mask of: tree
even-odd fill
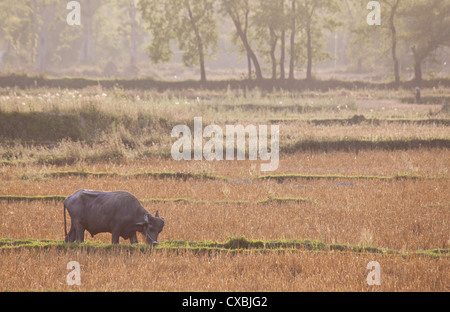
[[[6,53],[4,58],[5,62],[15,66],[27,66],[35,68],[38,72],[44,72],[53,64],[58,64],[62,59],[61,55],[66,56],[65,52],[69,51],[74,39],[80,38],[67,30],[77,32],[78,26],[74,27],[67,25],[66,16],[67,12],[66,5],[57,0],[3,0],[0,4],[0,34],[3,34],[6,49]]]
[[[5,1],[0,2],[0,20],[2,21],[0,24],[0,34],[3,38],[4,44],[4,49],[5,53],[2,60],[10,64],[16,61],[34,63],[35,52],[34,43],[34,32],[35,28],[33,24],[32,16],[33,14],[31,5],[31,1],[3,0]]]
[[[334,30],[340,23],[334,20],[332,12],[336,12],[339,10],[339,6],[333,0],[299,0],[299,4],[297,12],[297,17],[299,18],[300,26],[306,36],[307,65],[306,72],[306,80],[312,80],[312,72],[313,58],[319,59],[323,57],[322,51],[321,40],[323,37],[323,29]]]
[[[367,21],[365,21],[358,31],[360,36],[373,37],[375,36],[381,40],[381,44],[387,49],[382,48],[382,56],[385,56],[388,50],[390,50],[392,59],[395,84],[397,87],[400,82],[400,73],[399,62],[397,54],[398,38],[398,27],[396,19],[402,9],[403,2],[400,0],[381,0],[381,25],[367,25]],[[366,10],[365,13],[368,13],[367,8],[364,4],[362,8]],[[353,2],[359,2],[358,0]]]
[[[285,0],[276,0],[270,1],[260,0],[253,21],[252,25],[255,30],[257,40],[259,44],[259,51],[270,60],[273,80],[277,78],[277,68],[279,65],[280,73],[280,79],[284,80],[286,75],[285,71],[286,49],[286,34],[290,26],[291,19]],[[278,42],[280,43],[279,52],[279,59],[277,59],[277,48]]]
[[[122,73],[129,75],[136,74],[138,68],[132,65],[136,60],[139,49],[139,44],[142,40],[143,29],[139,23],[139,14],[137,14],[133,20],[133,10],[137,13],[134,6],[135,0],[116,0],[112,1],[94,0],[91,3],[80,1],[81,7],[81,25],[69,26],[66,21],[65,15],[69,12],[65,6],[58,5],[64,11],[55,13],[55,15],[64,19],[57,26],[60,31],[57,37],[58,40],[56,49],[53,52],[54,57],[59,63],[53,61],[53,64],[63,65],[70,68],[71,65],[88,64],[93,65],[86,68],[79,68],[86,71],[86,74],[95,75],[101,74],[101,68],[106,75],[105,68],[106,64],[117,65],[121,62]],[[84,12],[94,5],[95,15],[90,12]],[[108,75],[112,75],[112,70]]]
[[[200,64],[201,82],[206,81],[206,77],[205,60],[213,54],[217,46],[217,37],[216,23],[214,15],[214,0],[141,0],[138,7],[143,19],[148,25],[147,29],[152,33],[152,42],[147,51],[152,61],[156,63],[170,60],[172,52],[171,47],[171,41],[176,40],[178,43],[178,48],[184,52],[182,57],[184,65],[189,66]]]
[[[413,55],[415,80],[419,84],[422,80],[422,72],[421,63],[441,46],[450,46],[450,2],[438,0],[418,0],[411,3],[405,12],[407,31],[405,37],[410,46]]]
[[[140,0],[115,0],[112,2],[110,2],[112,6],[118,9],[119,16],[118,19],[117,31],[122,37],[124,47],[128,50],[129,58],[129,62],[128,67],[130,70],[137,69],[136,65],[138,52],[138,47],[142,38],[142,35],[144,31],[138,12],[137,8],[137,4]],[[122,55],[123,61],[125,59]]]
[[[280,80],[284,80],[285,78],[285,63],[286,35],[286,31],[288,28],[289,20],[287,14],[286,16],[285,7],[285,1],[281,0],[279,4],[279,9],[282,16],[282,20],[280,32],[280,40],[281,44],[280,49]]]
[[[402,34],[401,32],[403,24],[397,18],[401,9],[401,0],[382,0],[381,7],[381,25],[368,25],[367,18],[369,11],[367,7],[367,2],[359,0],[346,0],[344,3],[346,8],[347,16],[347,26],[350,31],[351,43],[347,49],[350,58],[357,60],[357,72],[363,72],[364,64],[371,64],[371,70],[380,70],[382,63],[381,61],[388,60],[389,50],[392,56],[394,72],[396,83],[400,80],[400,76],[397,47]],[[374,63],[377,65],[375,69]]]
[[[130,50],[130,63],[131,65],[135,65],[137,57],[137,31],[138,25],[137,27],[136,12],[136,8],[135,1],[133,0],[128,0],[128,4],[129,24]]]
[[[255,29],[256,37],[259,46],[259,50],[261,54],[269,59],[271,64],[271,77],[274,81],[277,77],[277,64],[276,50],[278,42],[281,38],[284,21],[283,16],[284,11],[282,6],[284,1],[282,0],[274,0],[270,1],[260,0],[258,4],[256,12],[253,19],[253,28]]]
[[[36,54],[35,65],[39,72],[44,72],[46,67],[46,58],[48,35],[48,30],[50,19],[49,13],[50,13],[49,5],[45,2],[37,4],[37,0],[33,0],[32,3],[33,20],[35,28],[35,33],[37,38],[36,43]],[[39,20],[39,13],[43,17]]]
[[[100,0],[81,0],[80,4],[81,6],[81,12],[82,20],[81,24],[83,30],[81,39],[82,39],[80,52],[79,59],[82,62],[86,62],[90,63],[95,61],[95,49],[94,22],[94,16],[96,12],[104,3]]]
[[[289,80],[294,80],[295,76],[294,73],[295,67],[296,51],[295,42],[297,29],[296,24],[297,26],[296,19],[296,0],[291,0],[291,10],[289,15],[290,25],[290,51],[289,72]]]
[[[390,9],[389,16],[389,27],[391,35],[391,51],[394,69],[395,84],[398,85],[400,82],[400,76],[399,63],[397,55],[397,31],[395,23],[395,18],[397,14],[400,4],[400,0],[383,0],[383,3],[387,5]]]
[[[312,78],[312,57],[313,59],[312,52],[312,34],[313,18],[315,11],[317,8],[317,2],[307,0],[303,2],[303,10],[301,11],[304,18],[305,24],[304,24],[307,37],[307,62],[306,79],[309,80]]]
[[[242,41],[236,31],[235,30],[232,34],[231,40],[232,44],[238,47],[238,50],[240,54],[245,54],[247,59],[248,80],[252,80],[252,60],[250,55],[246,50],[246,49],[242,43]],[[245,37],[249,38],[250,22],[250,9],[248,6],[247,9],[244,11],[243,18],[242,30]],[[222,14],[225,16],[223,17],[228,17],[228,13],[220,9]]]
[[[357,61],[356,70],[360,74],[363,69],[363,61],[369,54],[372,49],[366,49],[371,47],[371,36],[367,35],[367,31],[374,28],[369,28],[365,19],[355,17],[362,17],[367,15],[367,11],[361,0],[346,0],[343,2],[345,5],[345,15],[344,15],[346,26],[349,31],[349,44],[346,49],[346,53],[350,59],[353,59]]]
[[[225,14],[231,18],[235,26],[236,32],[240,39],[246,51],[248,58],[252,63],[255,68],[256,80],[262,80],[263,78],[261,68],[257,57],[251,46],[249,37],[248,35],[249,17],[251,10],[250,0],[221,0],[221,9]],[[250,61],[249,66],[250,68]]]

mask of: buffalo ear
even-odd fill
[[[158,218],[159,218],[159,211],[156,211],[155,217]]]
[[[140,222],[137,222],[136,225],[143,226],[149,224],[150,220],[149,219],[149,215],[148,213],[144,215],[144,221]]]

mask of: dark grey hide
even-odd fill
[[[134,195],[124,191],[107,192],[79,190],[64,200],[64,212],[65,242],[72,242],[77,241],[84,242],[84,233],[86,229],[93,236],[99,233],[105,232],[112,233],[112,243],[116,245],[119,241],[119,237],[126,239],[130,239],[130,243],[138,243],[137,239],[136,232],[141,232],[146,238],[147,244],[158,244],[157,239],[165,224],[164,218],[160,218],[158,212],[153,216],[147,212]],[[66,228],[66,208],[71,218],[71,227],[68,234]]]

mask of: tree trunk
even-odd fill
[[[280,64],[280,80],[284,80],[285,78],[285,39],[285,30],[282,30],[281,35],[281,45]]]
[[[199,45],[199,48],[203,49],[201,50],[200,49],[199,56],[200,66],[201,78],[201,82],[205,82],[206,80],[206,75],[205,64],[204,57],[203,48],[202,45]]]
[[[93,26],[94,16],[96,12],[102,5],[103,1],[93,0],[85,0],[81,5],[81,11],[83,22],[82,21],[83,32],[81,40],[82,40],[80,55],[80,61],[90,63],[95,62],[95,38]]]
[[[422,81],[422,73],[421,64],[421,60],[415,60],[414,68],[415,74],[415,81],[419,83]]]
[[[362,73],[363,69],[362,64],[362,58],[360,57],[358,58],[357,67],[357,71],[358,73]]]
[[[252,67],[251,58],[249,54],[247,52],[247,56],[248,72],[248,79],[251,80],[252,80]]]
[[[284,80],[285,78],[285,38],[286,34],[285,25],[286,24],[282,23],[280,38],[281,42],[279,43],[281,44],[280,51],[280,64],[279,62],[280,68],[280,80]],[[284,6],[284,0],[280,0],[280,10],[284,17],[285,11]]]
[[[400,82],[400,77],[399,62],[397,57],[396,54],[395,48],[393,47],[392,55],[394,64],[394,69],[395,83],[397,86]],[[396,46],[396,43],[395,44]]]
[[[311,25],[313,17],[316,7],[316,3],[313,2],[312,5],[310,12],[308,12],[307,17],[306,25],[307,41],[307,64],[306,79],[311,81],[312,77],[312,68],[313,60],[312,62],[313,57],[312,46],[312,32]]]
[[[415,76],[414,80],[419,84],[421,83],[422,79],[422,74],[421,63],[423,59],[416,50],[415,46],[414,45],[411,49],[413,54],[414,62],[414,68]]]
[[[39,65],[38,67],[40,72],[45,72],[45,71],[47,67],[47,61],[46,57],[48,45],[49,34],[49,28],[50,18],[49,14],[51,10],[48,6],[44,6],[43,8],[42,21],[42,25],[39,33],[38,42],[39,50],[38,48],[39,54],[38,52]]]
[[[295,11],[296,9],[295,4],[295,0],[292,0],[292,18],[291,25],[290,46],[290,52],[289,73],[289,80],[294,80],[295,60],[296,56],[295,45],[295,38],[296,26]]]
[[[257,57],[250,46],[248,42],[248,39],[244,32],[242,31],[242,27],[239,21],[232,17],[233,22],[236,28],[237,33],[241,40],[247,52],[247,53],[251,59],[255,68],[256,79],[259,80],[263,80],[262,73]],[[229,15],[232,16],[231,12]]]
[[[307,80],[311,80],[312,78],[312,47],[311,30],[310,23],[308,23],[307,28],[307,65],[306,78]]]
[[[33,0],[33,20],[37,37],[36,47],[36,51],[35,66],[40,73],[45,72],[46,68],[47,39],[48,39],[49,8],[45,5],[41,8],[42,16],[42,24],[43,25],[39,26],[38,17],[38,7],[36,1],[37,0]]]
[[[135,65],[137,58],[137,52],[136,43],[137,39],[136,20],[136,9],[134,4],[134,0],[129,0],[129,11],[131,27],[130,32],[130,65]]]
[[[252,80],[252,60],[250,55],[247,51],[247,55],[248,73],[248,79],[251,80]],[[245,13],[244,29],[244,33],[246,37],[247,35],[248,25],[248,21],[249,11],[248,8]]]
[[[270,34],[271,40],[271,45],[270,54],[272,66],[272,79],[275,80],[277,75],[277,69],[276,71],[277,65],[275,53],[277,43],[278,39],[273,28],[269,27]]]
[[[93,20],[95,12],[98,8],[98,4],[94,4],[92,1],[94,0],[88,0],[81,6],[83,17],[83,28],[82,41],[80,55],[80,62],[86,62],[90,63],[95,61],[94,49],[94,45]]]
[[[37,16],[37,5],[36,0],[33,0],[32,4],[33,6],[32,11],[32,15],[34,27],[34,33],[32,37],[32,46],[30,58],[30,63],[32,64],[37,62],[36,60],[36,56],[38,48],[37,43],[37,39],[39,31],[39,26]]]
[[[248,41],[247,33],[248,19],[249,9],[245,13],[246,16],[245,21],[245,32],[242,28],[242,25],[237,12],[233,12],[233,8],[229,7],[225,10],[232,20],[234,24],[238,35],[242,42],[247,53],[248,58],[251,60],[255,69],[256,79],[261,81],[263,78],[261,69],[257,58],[250,45]]]
[[[392,46],[392,57],[394,65],[395,86],[396,85],[397,86],[400,82],[399,64],[398,59],[396,53],[397,39],[396,30],[395,26],[394,21],[395,14],[399,3],[399,0],[397,0],[391,9],[390,19],[389,20],[391,32]]]
[[[204,59],[204,49],[202,39],[199,32],[198,28],[193,17],[189,1],[186,1],[187,8],[190,21],[196,37],[197,43],[198,54],[199,58],[200,70],[201,78],[201,82],[205,82],[206,80],[205,60]]]

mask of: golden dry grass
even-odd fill
[[[408,251],[422,250],[437,248],[449,248],[450,242],[448,223],[450,215],[450,180],[448,176],[448,151],[436,150],[433,155],[432,151],[398,152],[364,152],[356,156],[348,153],[314,154],[301,153],[289,156],[280,163],[281,172],[309,174],[375,174],[393,175],[404,172],[434,178],[389,180],[371,179],[353,179],[287,180],[281,183],[271,180],[257,179],[258,171],[244,167],[250,162],[217,162],[209,164],[208,172],[234,178],[227,180],[190,179],[186,181],[175,179],[131,178],[115,177],[76,177],[72,176],[57,178],[45,176],[43,173],[62,168],[51,168],[31,166],[24,168],[4,167],[1,174],[0,195],[69,195],[81,188],[107,191],[124,190],[131,192],[140,199],[163,199],[186,198],[202,202],[143,202],[151,214],[158,210],[167,219],[167,224],[161,236],[162,240],[213,240],[224,241],[229,236],[243,235],[249,239],[314,239],[327,243],[362,244]],[[2,201],[0,205],[1,222],[0,227],[0,237],[63,239],[63,215],[62,204],[42,201],[26,202]],[[192,164],[191,170],[198,172],[204,162],[184,162],[184,167],[179,161],[159,160],[154,163],[134,163],[126,165],[99,165],[84,167],[89,170],[106,170],[125,173],[155,170],[159,166],[168,171],[181,169]],[[257,203],[268,198],[306,198],[309,202]],[[109,243],[110,235],[104,234],[101,239]],[[231,201],[247,201],[238,204]],[[424,160],[432,157],[434,162]],[[296,164],[295,158],[302,159]]]
[[[355,175],[391,176],[399,174],[405,174],[435,177],[444,176],[449,176],[450,164],[450,153],[448,149],[419,149],[415,150],[407,150],[387,151],[381,150],[361,151],[357,154],[349,152],[314,153],[308,152],[299,152],[281,155],[278,168],[268,174],[332,174]],[[19,180],[23,183],[26,179],[43,181],[45,173],[57,171],[67,171],[71,170],[97,172],[113,172],[124,175],[129,174],[147,172],[179,172],[208,173],[231,178],[253,178],[257,176],[267,174],[260,171],[260,161],[173,161],[172,159],[156,158],[125,160],[119,163],[111,162],[100,162],[96,163],[80,162],[70,165],[42,165],[30,163],[14,166],[0,166],[0,187],[7,185],[13,180]]]
[[[251,184],[204,180],[168,180],[78,177],[21,180],[11,175],[8,181],[2,181],[1,192],[11,194],[68,194],[81,187],[106,190],[127,189],[141,198],[187,197],[210,200],[204,203],[144,203],[152,214],[156,209],[166,218],[167,224],[159,239],[195,241],[210,240],[224,241],[230,236],[244,236],[250,239],[314,239],[329,243],[350,244],[364,246],[370,245],[398,250],[402,252],[439,248],[449,248],[448,222],[449,218],[449,180],[442,179],[426,180],[356,180],[350,186],[348,180],[303,180],[280,183],[253,179]],[[0,269],[1,290],[38,291],[57,290],[107,291],[128,290],[172,291],[410,291],[448,291],[448,256],[437,259],[428,257],[328,252],[289,251],[261,253],[249,251],[236,255],[222,253],[209,256],[182,252],[176,254],[163,251],[152,253],[136,253],[99,251],[88,253],[81,250],[24,250],[2,251]],[[62,202],[4,202],[0,203],[0,237],[63,239]],[[82,286],[68,286],[65,282],[67,261],[77,260],[81,263]],[[366,282],[367,263],[374,260],[380,262],[382,269],[382,285],[369,287]],[[260,204],[254,202],[268,196],[296,196],[310,198],[315,202],[291,202]],[[215,200],[226,199],[249,199],[249,204],[215,203]],[[94,238],[110,243],[111,234],[101,234]]]
[[[131,291],[280,291],[449,291],[448,259],[436,259],[424,257],[408,257],[365,254],[310,252],[280,252],[260,253],[251,251],[237,254],[215,254],[208,256],[199,256],[187,251],[176,254],[168,252],[143,253],[137,252],[131,254],[125,251],[88,253],[78,250],[63,252],[51,249],[44,252],[37,250],[26,250],[2,252],[0,266],[0,290],[5,291],[118,291],[122,290]],[[81,286],[67,286],[66,277],[70,271],[66,268],[68,261],[79,261],[81,268]],[[379,261],[381,268],[381,286],[368,286],[366,280],[369,271],[365,267],[369,261]]]
[[[408,251],[437,248],[449,248],[448,224],[450,195],[446,191],[450,186],[449,180],[402,181],[381,181],[371,180],[354,182],[353,186],[340,185],[338,181],[321,181],[303,182],[302,186],[264,182],[263,185],[240,185],[225,183],[221,186],[210,182],[195,182],[198,189],[195,193],[188,188],[194,182],[164,181],[145,182],[137,180],[131,182],[86,179],[85,181],[57,181],[62,184],[77,189],[82,186],[105,190],[118,189],[127,189],[140,198],[156,197],[169,198],[174,196],[187,197],[210,201],[203,203],[168,202],[162,203],[143,203],[153,215],[157,209],[166,219],[167,224],[160,238],[164,240],[186,240],[190,241],[207,240],[226,240],[228,236],[244,236],[250,239],[289,239],[304,238],[321,240],[326,243],[346,243],[356,245],[362,244]],[[61,202],[52,203],[35,201],[37,202],[2,202],[0,237],[19,238],[40,238],[63,239],[63,211]],[[293,194],[313,200],[314,202],[290,202],[261,204],[255,203],[259,199],[263,199],[269,192],[278,197],[285,197]],[[225,190],[231,200],[250,200],[250,203],[217,203],[215,199],[225,199]],[[104,241],[110,242],[110,235],[104,234]]]

